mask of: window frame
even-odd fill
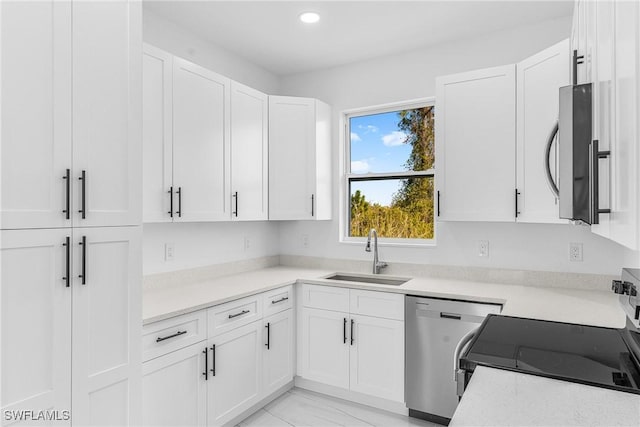
[[[351,172],[351,139],[350,118],[379,114],[426,107],[430,106],[435,108],[435,97],[428,97],[413,100],[374,106],[347,110],[342,111],[341,118],[343,125],[343,131],[341,137],[342,144],[341,153],[343,157],[341,178],[340,217],[340,243],[356,245],[360,245],[366,243],[366,237],[355,237],[349,235],[350,228],[351,198],[351,182],[380,180],[403,179],[410,177],[428,177],[432,178],[434,189],[436,188],[435,163],[433,168],[423,171],[406,171],[358,174]],[[437,232],[437,222],[434,214],[434,235],[433,239],[409,238],[391,238],[379,237],[379,246],[416,247],[431,247],[436,246]],[[436,200],[433,200],[435,208]]]

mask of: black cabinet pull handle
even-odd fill
[[[212,354],[212,369],[210,370],[214,378],[216,375],[216,346],[215,344],[211,346]]]
[[[177,211],[178,217],[181,217],[182,207],[181,201],[182,197],[182,191],[181,187],[178,187],[178,189],[176,192],[178,195],[178,209]]]
[[[174,215],[173,208],[173,186],[171,186],[169,191],[168,192],[169,196],[170,194],[170,209],[168,213],[169,213],[171,218],[173,218],[173,213]]]
[[[599,158],[606,158],[610,156],[610,151],[599,151],[599,140],[592,140],[592,163],[593,161],[592,170],[593,175],[592,182],[592,224],[599,224],[599,215],[605,213],[610,213],[611,209],[599,209]]]
[[[437,215],[439,218],[440,214],[440,192],[438,189],[437,194]]]
[[[353,345],[355,340],[354,339],[354,319],[351,319],[350,324],[350,344]]]
[[[238,192],[234,192],[233,196],[235,203],[235,210],[231,213],[236,217],[238,217]]]
[[[519,192],[517,188],[515,190],[515,217],[517,218],[520,213],[518,207],[518,197],[521,193]]]
[[[65,185],[66,189],[65,191],[66,195],[65,202],[65,209],[62,211],[65,215],[65,219],[69,220],[70,218],[70,188],[71,184],[70,173],[70,169],[66,169],[65,176],[62,177],[62,179],[66,180]]]
[[[250,312],[249,310],[242,310],[241,312],[234,314],[232,314],[228,315],[228,318],[231,319],[236,317],[241,316]]]
[[[66,255],[65,262],[65,277],[61,278],[65,281],[66,287],[70,287],[70,245],[70,238],[68,235],[65,239],[65,243],[62,244],[65,248]]]
[[[265,327],[266,327],[267,331],[267,341],[265,345],[266,345],[268,351],[270,348],[270,323],[268,322]]]
[[[272,300],[271,304],[275,304],[288,300],[289,298],[287,297],[283,297],[280,299],[276,300]]]
[[[79,242],[79,244],[82,248],[82,256],[81,269],[81,273],[78,277],[82,279],[81,283],[82,285],[86,285],[86,265],[87,251],[86,236],[83,236],[81,242]]]
[[[311,215],[313,218],[314,214],[314,194],[312,194],[311,197]]]
[[[578,55],[578,51],[574,49],[573,54],[573,85],[577,85],[577,71],[578,65],[584,63],[584,55]]]
[[[347,340],[346,330],[347,320],[346,318],[343,318],[343,343],[346,344]]]
[[[79,211],[77,212],[81,213],[81,217],[82,219],[86,219],[86,172],[87,171],[83,170],[81,172],[81,176],[78,178],[81,182],[81,207]]]
[[[440,315],[441,319],[442,318],[457,320],[461,320],[461,315],[456,314],[452,314],[441,312]]]
[[[187,331],[179,331],[171,335],[164,337],[157,337],[156,342],[161,342],[165,340],[173,338],[187,333]]]
[[[205,348],[202,353],[204,354],[205,368],[203,373],[201,374],[205,376],[205,380],[208,380],[208,347],[205,347]]]

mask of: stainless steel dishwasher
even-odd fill
[[[425,419],[447,425],[455,411],[458,401],[453,373],[454,369],[453,355],[456,345],[467,334],[478,326],[489,313],[500,313],[501,305],[407,296],[405,300],[406,332],[405,342],[406,350],[405,385],[405,397],[410,416]]]

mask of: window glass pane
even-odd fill
[[[349,236],[358,237],[366,237],[370,228],[375,228],[380,237],[393,238],[411,238],[432,239],[434,235],[434,228],[433,177],[413,177],[405,179],[386,179],[382,180],[350,181],[350,197]]]
[[[350,130],[350,157],[351,161],[350,172],[354,174],[411,171],[422,171],[432,168],[434,163],[434,110],[433,105],[421,108],[404,110],[385,113],[353,117],[349,118]]]

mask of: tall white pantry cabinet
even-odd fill
[[[32,416],[49,416],[56,425],[136,425],[140,423],[141,262],[140,257],[141,227],[141,3],[134,2],[41,1],[43,2],[0,2],[1,87],[0,98],[1,160],[1,220],[0,367],[2,423],[11,423],[5,411],[33,411]]]

